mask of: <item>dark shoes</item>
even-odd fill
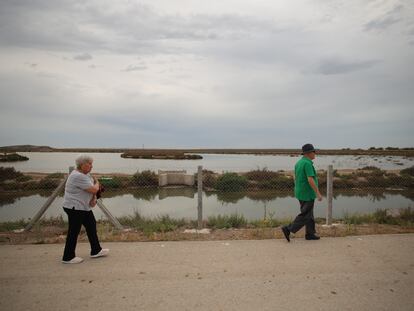
[[[281,229],[287,241],[290,242],[290,233],[289,229],[285,226],[284,225]]]
[[[320,238],[320,237],[314,234],[312,235],[306,235],[305,238],[307,240],[319,240]]]

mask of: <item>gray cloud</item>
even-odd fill
[[[92,59],[93,57],[88,53],[83,53],[81,54],[76,55],[72,58],[75,60],[82,61],[87,61]]]
[[[388,28],[392,25],[401,21],[403,19],[402,18],[400,14],[403,10],[403,5],[398,5],[393,8],[393,9],[389,11],[385,14],[384,15],[370,21],[364,25],[364,30],[366,31],[377,30],[379,31],[384,30]]]
[[[123,70],[123,71],[128,72],[135,71],[139,71],[146,70],[147,68],[146,66],[140,65],[129,65],[128,67]]]
[[[379,60],[357,61],[345,61],[337,59],[327,59],[320,62],[314,73],[319,73],[325,75],[330,75],[345,74],[365,69],[369,69],[379,63]]]
[[[318,1],[320,11],[306,3],[300,5],[287,1],[283,6],[271,3],[265,8],[260,4],[232,3],[224,1],[204,7],[203,1],[191,2],[184,8],[179,0],[163,2],[144,0],[139,3],[128,1],[36,1],[0,1],[0,146],[21,143],[58,144],[66,146],[106,146],[134,147],[143,144],[154,147],[203,146],[210,147],[298,147],[306,140],[313,141],[320,146],[335,147],[411,144],[414,126],[410,119],[414,112],[412,102],[414,91],[410,84],[414,76],[409,66],[414,60],[411,46],[406,44],[411,32],[401,29],[405,25],[412,30],[408,5],[397,7],[390,11],[383,10],[383,2],[375,6],[377,17],[367,22],[366,16],[372,16],[372,7],[363,1],[326,3]],[[94,61],[86,63],[68,61],[77,58]],[[30,65],[35,63],[41,64],[34,69]],[[50,134],[50,127],[58,129]]]

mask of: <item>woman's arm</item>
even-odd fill
[[[96,183],[92,186],[89,188],[88,188],[84,190],[90,193],[95,194],[99,191],[99,183],[97,180]]]

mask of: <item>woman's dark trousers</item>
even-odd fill
[[[310,236],[314,235],[316,231],[315,229],[314,212],[313,214],[314,204],[314,200],[310,201],[299,201],[300,203],[300,208],[301,212],[288,227],[287,227],[290,232],[295,233],[300,230],[303,226],[306,226],[306,236]]]
[[[69,261],[75,257],[75,251],[77,243],[77,239],[81,229],[82,224],[84,226],[88,237],[91,248],[91,255],[95,255],[102,249],[99,243],[96,228],[96,221],[94,215],[92,211],[84,211],[72,209],[64,208],[64,211],[67,213],[68,217],[69,226],[66,241],[63,257],[63,261]]]

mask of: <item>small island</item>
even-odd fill
[[[172,150],[158,151],[150,150],[141,150],[139,151],[128,151],[121,154],[122,158],[145,159],[168,160],[193,160],[202,159],[202,156],[195,154],[187,154],[183,152]]]
[[[25,161],[29,160],[29,158],[25,156],[20,155],[16,153],[8,153],[4,152],[6,153],[0,154],[0,162],[10,162]]]

